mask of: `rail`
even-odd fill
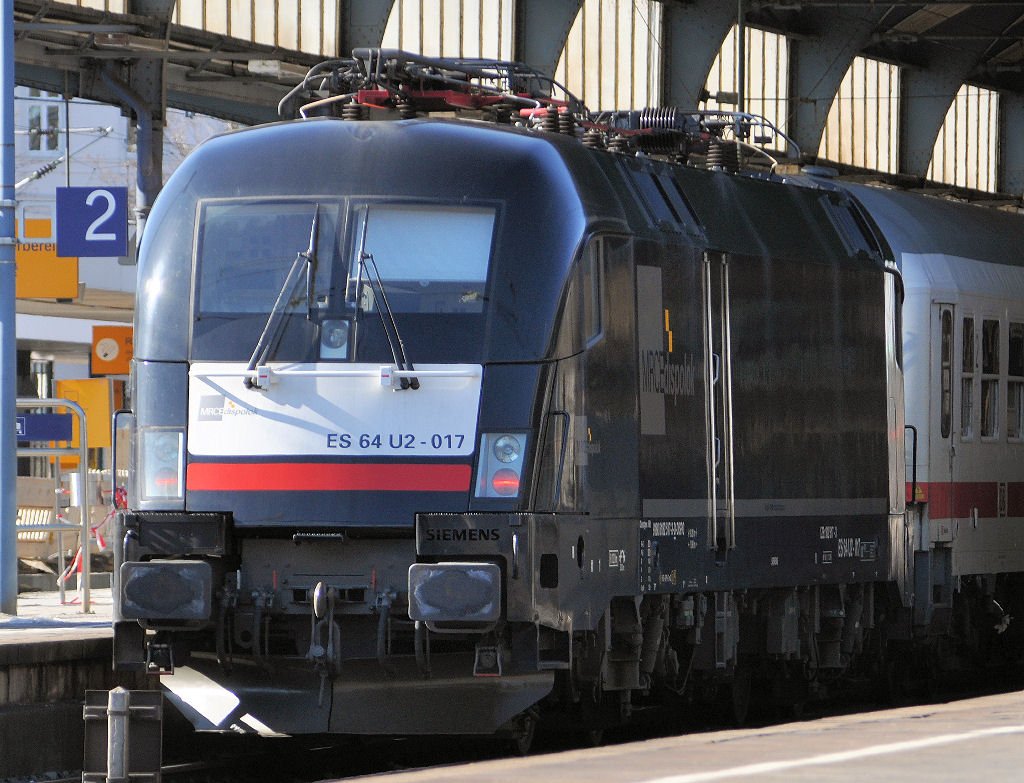
[[[78,505],[80,517],[81,572],[79,588],[83,613],[91,613],[90,582],[91,576],[89,543],[90,539],[90,519],[88,497],[88,447],[86,417],[83,408],[73,400],[52,398],[16,398],[17,409],[44,408],[48,409],[67,408],[79,421],[79,447],[17,447],[17,457],[53,456],[58,459],[57,470],[59,475],[59,457],[64,456],[79,456],[78,470],[80,482],[80,490],[78,494]],[[21,530],[78,530],[79,526],[63,525],[56,521],[47,524],[21,526]],[[64,602],[63,573],[59,581],[60,601]]]

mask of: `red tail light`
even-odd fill
[[[498,470],[493,474],[491,482],[493,488],[496,493],[502,496],[514,496],[518,494],[520,478],[517,472],[508,468]]]

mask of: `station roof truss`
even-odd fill
[[[957,195],[1019,205],[1024,186],[1024,135],[1010,131],[1024,126],[1024,2],[880,2],[876,0],[743,0],[745,24],[785,35],[789,42],[789,134],[803,151],[816,152],[827,120],[819,105],[830,102],[854,58],[861,55],[901,67],[898,173],[883,175],[867,170],[845,169],[842,175],[879,179],[906,187],[923,187],[935,139],[958,90],[966,83],[998,92],[1000,99],[998,195],[961,190]],[[249,124],[278,119],[278,104],[324,56],[323,52],[304,52],[173,23],[176,0],[123,0],[124,14],[47,0],[15,0],[16,76],[18,83],[57,93],[119,104],[123,102],[104,74],[130,86],[153,107],[156,120],[165,105]],[[705,85],[710,67],[737,18],[738,3],[719,0],[663,0],[659,41],[663,76],[659,105],[690,109]],[[570,29],[585,0],[515,0],[513,59],[553,75]],[[390,14],[401,0],[326,0],[320,7],[330,7],[330,46],[338,56],[347,56],[357,47],[380,47]]]

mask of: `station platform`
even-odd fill
[[[111,590],[94,588],[90,592],[90,613],[84,613],[77,592],[67,590],[62,605],[58,591],[20,593],[17,602],[17,615],[0,614],[0,779],[52,771],[81,769],[83,729],[82,708],[86,690],[108,690],[118,685],[133,688],[154,687],[143,675],[126,676],[112,672]]]
[[[572,783],[859,783],[863,781],[899,781],[903,783],[930,783],[983,780],[987,783],[1016,783],[1024,778],[1024,692],[1018,691],[948,702],[841,715],[762,727],[703,732],[600,747],[494,760],[346,778],[344,783],[521,783],[526,780]]]
[[[79,592],[70,589],[65,591],[65,603],[61,604],[59,591],[20,592],[17,599],[17,615],[0,614],[0,662],[5,662],[13,647],[20,647],[28,662],[43,653],[36,648],[50,644],[62,645],[69,642],[97,639],[112,639],[111,623],[112,601],[110,588],[90,590],[90,613],[83,613]]]

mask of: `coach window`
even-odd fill
[[[940,370],[941,398],[941,438],[947,438],[951,435],[952,419],[952,342],[953,321],[951,311],[943,310],[941,316],[941,366]]]
[[[1024,323],[1017,323],[1011,322],[1009,326],[1008,357],[1007,418],[1007,438],[1019,440],[1024,432]]]
[[[974,384],[975,354],[974,321],[973,317],[965,317],[963,321],[962,364],[962,383],[960,432],[961,438],[967,439],[971,437],[973,433],[972,421],[974,402]]]
[[[999,384],[1000,363],[999,350],[999,321],[985,319],[983,323],[982,336],[981,429],[981,437],[994,437],[998,436]]]

